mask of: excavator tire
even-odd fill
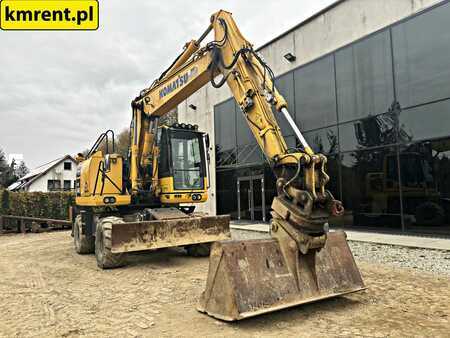
[[[429,201],[422,204],[417,207],[415,216],[417,225],[432,226],[438,226],[443,224],[445,220],[445,212],[443,208],[438,204],[434,202]]]
[[[194,257],[206,257],[210,255],[211,243],[203,243],[199,244],[196,244],[185,247],[185,251],[186,250],[188,255]]]
[[[116,254],[111,252],[111,244],[112,224],[124,223],[123,219],[118,217],[110,216],[111,217],[106,217],[99,220],[96,230],[95,245],[95,253],[98,267],[102,269],[108,269],[117,268],[125,265],[125,258],[123,253]]]
[[[82,226],[81,215],[77,215],[74,222],[73,227],[73,234],[75,251],[79,254],[90,254],[94,253],[95,249],[95,240],[93,236],[88,237],[82,234]]]

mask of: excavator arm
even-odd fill
[[[138,191],[143,183],[150,180],[140,168],[150,166],[154,158],[153,153],[157,119],[167,113],[199,89],[208,83],[217,88],[227,84],[239,106],[257,142],[273,169],[277,178],[277,186],[278,194],[272,206],[276,216],[290,223],[301,234],[305,251],[313,247],[320,247],[324,245],[324,227],[330,214],[339,214],[343,212],[342,206],[324,187],[330,179],[325,170],[326,157],[313,152],[288,113],[286,101],[275,88],[273,72],[260,55],[254,51],[252,44],[243,37],[230,13],[222,10],[212,15],[210,25],[198,40],[193,40],[187,43],[183,52],[168,69],[132,102],[133,114],[131,169],[132,191]],[[279,114],[283,114],[291,125],[301,145],[300,149],[288,149],[274,114],[274,110]],[[200,44],[212,29],[215,40],[200,48]],[[153,177],[154,187],[157,180]]]
[[[347,243],[343,232],[328,233],[328,218],[333,215],[337,216],[343,214],[343,207],[325,187],[329,179],[325,169],[327,160],[324,155],[314,153],[289,115],[287,103],[274,86],[274,74],[262,57],[242,35],[228,11],[220,11],[212,15],[210,24],[200,38],[187,43],[183,52],[168,69],[132,102],[133,114],[131,158],[131,176],[132,194],[137,192],[152,181],[152,189],[157,189],[155,171],[144,168],[158,168],[157,159],[158,148],[154,142],[158,118],[164,115],[203,86],[209,83],[215,88],[228,85],[249,127],[275,174],[277,194],[272,203],[271,240],[237,241],[226,241],[216,242],[211,249],[207,282],[197,310],[224,320],[237,320],[296,305],[361,290],[364,285]],[[288,148],[273,112],[285,116],[299,141],[299,147],[295,149]],[[210,31],[214,31],[214,40],[201,47],[201,43]]]
[[[173,109],[181,102],[187,98],[209,81],[211,77],[210,67],[211,63],[210,54],[202,49],[178,67],[177,62],[173,65],[178,68],[171,67],[172,70],[154,82],[152,86],[148,89],[143,90],[139,96],[132,101],[132,106],[133,114],[131,132],[131,154],[130,173],[132,192],[138,192],[146,182],[152,180],[152,187],[154,191],[158,183],[155,170],[158,166],[156,162],[157,158],[155,154],[156,149],[155,144],[155,140],[158,122],[159,118],[170,112]],[[187,46],[185,51],[179,59],[179,61],[187,59],[183,55],[191,54],[192,49],[196,49],[193,42]],[[151,176],[149,178],[147,168],[153,168]]]

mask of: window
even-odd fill
[[[294,92],[294,76],[292,71],[275,79],[275,85],[279,92],[285,99],[288,105],[288,110],[294,121],[295,119],[295,115]],[[277,121],[281,129],[283,136],[293,135],[294,133],[291,127],[285,118],[283,114],[275,111],[274,108],[274,114]]]
[[[417,107],[401,111],[399,118],[399,122],[400,140],[404,142],[408,142],[412,140],[418,140],[430,138],[446,137],[450,135],[450,100],[446,100],[435,103]]]
[[[337,123],[336,112],[336,106],[335,83],[333,60],[332,56],[328,56],[305,66],[294,71],[295,95],[295,110],[296,122],[299,127],[303,131],[320,128],[335,124]]]
[[[214,107],[215,140],[215,146],[216,166],[218,167],[236,164],[236,120],[235,103],[234,99],[230,99],[219,104]]]
[[[61,190],[61,181],[59,180],[48,180],[47,185],[47,190],[50,191],[56,191]]]
[[[285,137],[285,141],[288,148],[288,149],[292,150],[296,149],[301,146],[300,145],[299,143],[301,143],[297,140],[296,136],[287,136],[289,137]]]
[[[385,30],[377,34],[347,47],[335,53],[336,65],[336,75],[338,106],[339,122],[343,122],[363,118],[370,115],[376,115],[386,112],[394,100],[393,87],[392,64],[392,60],[389,31]]]
[[[396,147],[384,147],[372,150],[364,151],[357,151],[341,154],[342,195],[344,207],[346,211],[345,215],[342,219],[346,225],[378,227],[400,227],[401,223],[399,189],[398,180],[398,168]]]
[[[174,185],[175,189],[202,189],[204,185],[204,169],[202,163],[202,158],[201,149],[203,149],[200,145],[201,137],[197,134],[193,134],[189,132],[184,132],[178,131],[172,133],[171,144],[171,152],[173,163],[173,167]]]
[[[450,31],[448,27],[450,15],[450,2],[393,27],[392,31],[393,37],[394,59],[398,100],[403,108],[424,103],[450,97]]]
[[[64,162],[64,170],[71,170],[72,168],[72,163],[70,162]]]
[[[71,180],[64,180],[63,184],[63,188],[66,192],[67,191],[71,190]]]
[[[314,152],[319,153],[326,154],[337,153],[339,149],[338,148],[338,141],[337,126],[332,126],[334,127],[325,128],[304,133],[304,136],[310,146]]]
[[[253,163],[251,164],[260,163],[264,160],[263,159],[262,152],[259,146],[256,142],[252,143],[243,145],[238,145],[237,150],[237,160],[238,164],[246,164]]]
[[[390,113],[386,114],[382,114],[377,116],[371,116],[360,120],[339,125],[340,149],[342,151],[348,151],[396,143],[397,138],[396,125],[396,118],[395,113]]]
[[[447,200],[450,196],[450,178],[448,174],[450,171],[450,138],[435,140],[429,140],[413,143],[404,144],[401,148],[400,154],[403,208],[405,223],[409,231],[428,232],[448,232],[450,229],[450,205]]]
[[[262,163],[263,161],[262,153],[244,115],[238,106],[236,104],[236,120],[237,142],[237,164]]]
[[[233,218],[237,218],[237,193],[236,176],[235,178],[236,170],[218,170],[216,176],[216,184],[217,206],[217,214],[220,215],[227,214],[231,214]]]
[[[339,160],[339,156],[336,152],[336,154],[327,155],[326,172],[329,175],[330,179],[325,187],[328,191],[329,190],[336,199],[341,200],[340,185],[340,175]]]

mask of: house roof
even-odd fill
[[[62,162],[66,160],[71,160],[72,162],[76,162],[74,158],[70,155],[66,155],[62,157],[51,161],[41,165],[33,169],[26,175],[21,178],[17,181],[10,185],[7,189],[10,190],[16,190],[24,187],[30,184],[56,166]]]
[[[22,181],[17,181],[11,184],[11,185],[7,187],[8,188],[6,189],[11,191],[19,188],[23,183]]]

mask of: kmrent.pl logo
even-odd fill
[[[94,30],[98,29],[99,7],[97,0],[70,0],[62,1],[46,0],[42,1],[38,0],[0,0],[0,28],[4,30]]]

